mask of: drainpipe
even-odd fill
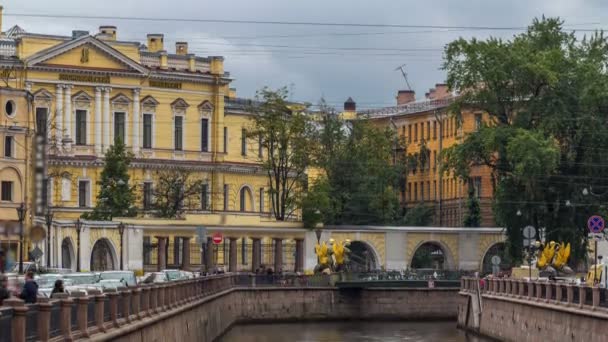
[[[439,162],[438,168],[439,178],[438,182],[439,190],[438,188],[439,197],[438,201],[439,217],[439,227],[443,226],[442,213],[442,209],[443,185],[442,181],[443,177],[442,166],[442,159],[441,157],[443,145],[443,123],[441,119],[441,114],[439,110],[435,109],[434,111],[434,115],[439,126],[439,155],[438,164]]]

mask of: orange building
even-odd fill
[[[364,116],[376,123],[391,127],[396,130],[405,143],[409,169],[406,179],[400,192],[402,205],[409,208],[421,204],[434,206],[436,211],[434,226],[462,226],[467,213],[467,200],[470,189],[480,200],[482,217],[481,227],[495,226],[491,205],[493,194],[493,189],[490,170],[485,166],[473,167],[468,180],[464,181],[458,178],[452,172],[440,173],[441,161],[439,157],[443,150],[464,140],[466,135],[478,129],[487,116],[481,112],[473,111],[464,111],[460,120],[447,109],[454,99],[446,84],[436,84],[425,96],[424,100],[416,100],[414,90],[399,90],[397,96],[397,106],[358,112],[359,116]]]

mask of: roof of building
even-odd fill
[[[382,118],[403,115],[407,115],[424,112],[447,107],[452,103],[453,103],[456,97],[451,96],[443,99],[429,100],[428,99],[416,101],[403,105],[366,110],[359,112],[360,115],[364,115],[370,118]]]

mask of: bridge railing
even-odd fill
[[[491,278],[482,280],[478,278],[464,277],[461,280],[461,292],[466,293],[476,293],[480,290],[482,294],[496,297],[513,298],[526,301],[539,302],[591,310],[603,310],[608,311],[608,289],[597,286],[589,286],[585,284],[578,285],[555,281],[543,280],[534,280],[530,281],[521,279],[497,278]]]

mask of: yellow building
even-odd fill
[[[189,54],[187,42],[176,42],[175,52],[168,52],[162,34],[148,34],[146,43],[121,41],[116,26],[101,26],[98,32],[75,31],[69,36],[30,33],[16,26],[2,34],[0,41],[0,66],[8,89],[0,93],[3,109],[10,98],[16,104],[18,116],[3,114],[0,130],[5,136],[14,135],[16,156],[1,159],[0,169],[2,181],[13,182],[11,200],[0,202],[0,211],[6,219],[15,219],[15,207],[23,201],[27,204],[31,219],[25,225],[46,230],[43,178],[48,177],[48,206],[54,214],[51,232],[51,266],[85,270],[118,269],[123,263],[125,268],[137,270],[170,267],[196,268],[205,263],[210,267],[219,264],[231,269],[254,269],[261,264],[286,269],[303,269],[302,242],[306,232],[296,218],[286,222],[276,221],[271,214],[268,196],[268,178],[261,168],[258,143],[245,138],[246,130],[251,123],[247,100],[238,99],[230,88],[230,74],[224,71],[223,57],[203,57]],[[119,218],[106,222],[76,220],[95,206],[100,173],[104,165],[104,153],[119,136],[134,155],[129,179],[137,190],[139,215],[133,218]],[[157,219],[147,209],[159,170],[186,169],[205,182],[201,194],[189,202],[185,216],[176,220]],[[46,172],[33,184],[26,184],[32,177],[26,177],[28,146],[25,142],[28,132],[46,134]],[[204,253],[196,240],[198,227],[206,227],[207,239]],[[221,244],[213,246],[210,236],[216,233],[223,235]],[[38,245],[32,240],[27,247],[28,252],[37,247],[47,253],[44,243]],[[126,228],[121,238],[119,222]]]
[[[451,173],[440,173],[440,156],[442,150],[461,142],[467,134],[479,128],[484,120],[488,119],[485,113],[465,110],[462,114],[460,123],[455,116],[447,111],[454,98],[445,84],[438,84],[426,94],[423,100],[416,100],[414,90],[399,90],[397,97],[397,106],[382,108],[359,112],[359,116],[369,118],[372,122],[395,129],[405,143],[407,157],[416,159],[417,163],[410,165],[404,188],[401,189],[401,201],[407,208],[422,204],[434,206],[436,210],[434,225],[458,227],[462,226],[467,213],[466,204],[470,189],[479,198],[482,216],[481,226],[490,227],[495,225],[491,207],[493,192],[489,168],[481,166],[473,167],[470,172],[470,180],[464,182]]]

